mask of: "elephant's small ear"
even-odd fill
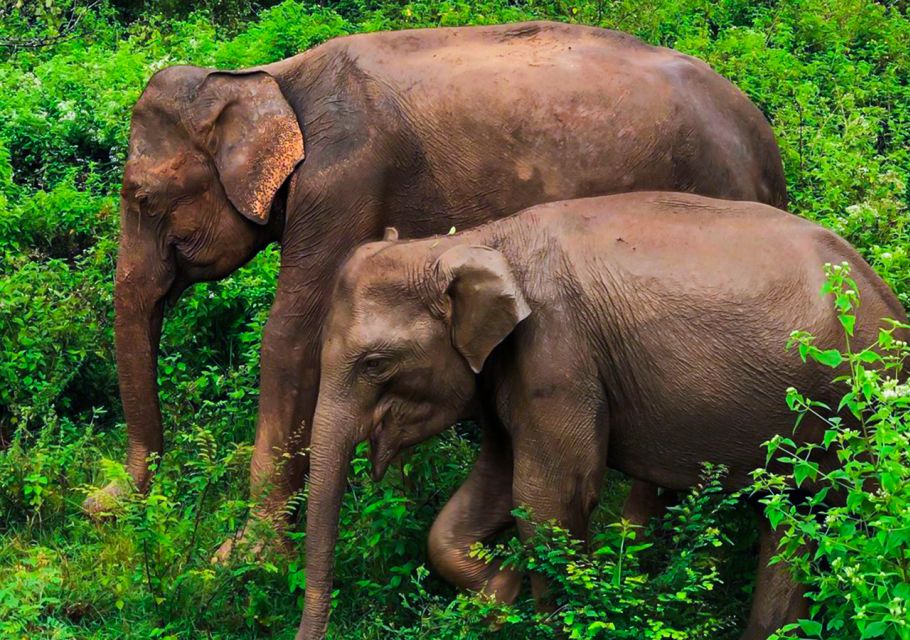
[[[463,355],[474,372],[479,373],[489,355],[531,311],[506,259],[501,253],[491,248],[482,246],[461,245],[448,250],[440,256],[436,266],[439,276],[446,285],[446,293],[452,301],[450,323],[453,342],[456,348]]]
[[[273,77],[262,71],[248,72],[212,72],[201,83],[187,108],[185,117],[192,134],[197,136],[214,161],[222,185],[229,200],[245,217],[260,224],[267,223],[272,203],[278,190],[304,156],[304,140],[296,115]]]
[[[385,228],[383,238],[384,241],[397,241],[399,238],[399,234],[396,228],[390,226]]]

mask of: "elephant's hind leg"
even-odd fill
[[[784,625],[808,616],[808,605],[804,594],[806,589],[792,578],[788,566],[780,563],[769,566],[769,561],[777,552],[780,534],[774,530],[762,512],[760,505],[756,505],[760,523],[760,546],[758,567],[752,607],[747,628],[740,640],[766,640],[771,634]]]
[[[485,429],[480,455],[467,479],[447,503],[433,525],[429,535],[429,555],[431,563],[445,579],[462,589],[487,593],[504,602],[513,602],[520,589],[521,575],[509,569],[502,569],[497,562],[489,563],[470,555],[471,546],[479,541],[486,541],[514,524],[512,494],[512,457],[507,434]]]

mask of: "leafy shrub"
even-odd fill
[[[495,624],[501,628],[497,637],[532,640],[565,637],[575,639],[698,639],[728,636],[736,627],[736,614],[731,610],[721,612],[720,602],[727,599],[718,565],[722,560],[722,551],[731,545],[721,522],[741,503],[738,495],[725,495],[721,485],[723,469],[708,466],[701,482],[642,538],[643,531],[624,520],[611,524],[593,538],[593,553],[554,522],[537,523],[534,536],[523,543],[516,538],[490,549],[476,544],[472,554],[491,563],[494,559],[525,573],[532,572],[546,579],[551,591],[550,611],[538,612],[532,599],[525,597],[513,606],[499,604],[480,595],[462,595],[451,601],[431,595],[420,586],[427,574],[425,569],[418,570],[415,580],[419,588],[414,596],[403,596],[405,607],[419,616],[420,625],[390,630],[399,638],[479,638]],[[514,514],[519,518],[533,521],[533,514],[520,508]]]
[[[812,618],[785,628],[776,638],[867,639],[907,640],[910,636],[910,424],[910,395],[906,366],[910,361],[910,345],[894,336],[895,327],[910,328],[899,323],[881,331],[876,344],[856,352],[850,346],[857,307],[861,304],[856,284],[850,277],[847,263],[827,266],[828,279],[823,292],[833,294],[847,345],[845,351],[818,349],[811,334],[795,332],[792,341],[802,356],[835,368],[846,362],[850,373],[837,378],[845,387],[844,397],[836,409],[807,397],[791,387],[787,402],[801,417],[810,414],[824,420],[827,426],[822,444],[797,444],[790,438],[779,436],[768,442],[768,458],[783,466],[783,472],[759,471],[757,489],[769,492],[764,508],[772,524],[784,533],[777,562],[786,562],[809,591]],[[815,460],[818,453],[836,451],[840,468],[824,470]],[[795,499],[791,488],[812,486],[819,491],[806,502]],[[845,408],[850,421],[837,414]]]

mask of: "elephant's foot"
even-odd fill
[[[122,505],[123,498],[131,492],[131,488],[123,481],[116,480],[111,482],[106,486],[89,494],[83,502],[82,507],[83,511],[93,518],[98,519],[105,517],[112,516],[119,510]]]
[[[210,559],[212,563],[225,565],[238,558],[250,558],[259,559],[276,553],[289,557],[293,556],[295,550],[293,544],[287,535],[287,525],[283,523],[276,523],[274,519],[252,516],[255,520],[245,526],[234,535],[223,542]]]
[[[491,597],[497,602],[509,605],[514,603],[520,592],[522,581],[522,575],[510,569],[500,569],[491,576],[481,591],[484,595]],[[497,631],[505,627],[506,621],[501,614],[491,613],[486,619],[486,623],[490,625],[491,630]]]
[[[765,640],[777,629],[770,629],[772,630],[749,626],[740,638],[740,640]]]
[[[516,600],[520,591],[522,578],[521,574],[511,569],[499,569],[497,573],[490,578],[483,590],[484,593],[493,597],[500,602],[510,604]]]
[[[795,623],[800,619],[809,617],[808,604],[805,598],[805,588],[793,581],[786,566],[777,564],[770,567],[760,567],[748,625],[739,640],[765,640],[786,624]]]
[[[517,598],[521,584],[521,575],[511,569],[502,569],[498,562],[490,563],[483,559],[472,556],[471,549],[476,542],[490,540],[513,525],[511,490],[512,478],[511,454],[503,434],[486,426],[480,454],[468,477],[447,503],[431,527],[428,540],[428,555],[430,563],[442,577],[452,584],[464,590],[490,595],[500,602],[511,603]]]

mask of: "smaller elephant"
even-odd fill
[[[457,235],[401,242],[394,235],[356,249],[338,276],[324,336],[321,382],[314,425],[306,543],[307,581],[305,608],[297,638],[323,639],[328,619],[340,501],[355,443],[370,438],[374,478],[381,478],[396,453],[434,435],[460,419],[478,416],[486,431],[481,453],[468,479],[446,505],[430,532],[430,559],[443,576],[460,587],[487,591],[506,601],[516,597],[521,576],[469,557],[470,545],[497,530],[515,505],[527,506],[541,520],[554,519],[584,540],[608,464],[636,479],[681,491],[696,483],[704,460],[727,466],[726,487],[733,491],[750,483],[750,472],[764,463],[762,443],[776,434],[792,434],[795,420],[784,399],[790,385],[833,407],[842,393],[831,371],[784,348],[792,329],[809,330],[824,348],[841,345],[843,333],[831,302],[820,295],[825,263],[849,262],[861,296],[852,342],[858,348],[873,343],[885,317],[907,321],[898,299],[847,242],[822,227],[761,203],[726,201],[679,193],[635,193],[544,204]],[[778,543],[771,525],[761,518],[760,565],[745,639],[758,640],[805,613],[805,597],[784,566],[766,566]],[[821,438],[824,423],[807,416],[796,435],[810,442]],[[520,522],[519,534],[527,538],[533,525]],[[823,468],[837,463],[833,455],[819,460]],[[531,580],[538,599],[546,585]]]

